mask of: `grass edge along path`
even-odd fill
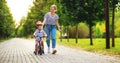
[[[105,49],[105,38],[96,38],[96,39],[93,39],[93,45],[92,46],[90,45],[89,38],[88,39],[78,39],[78,44],[75,43],[75,39],[70,39],[69,42],[67,42],[67,39],[63,39],[62,42],[60,42],[60,39],[57,39],[57,42],[59,45],[67,46],[67,47],[74,48],[74,49],[78,49],[79,50],[80,49],[80,50],[85,50],[85,51],[93,52],[93,53],[103,54],[103,55],[110,55],[110,56],[114,56],[120,58],[120,42],[119,41],[120,41],[120,38],[115,38],[115,47],[112,47],[111,45],[110,46],[111,46],[111,48],[110,49]],[[111,41],[111,40],[110,41]],[[111,43],[110,44],[111,44]]]

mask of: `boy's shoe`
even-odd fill
[[[42,50],[42,54],[44,54],[44,50]]]
[[[42,51],[40,51],[40,55],[42,55]]]
[[[53,50],[52,54],[55,54],[57,51],[58,50]]]
[[[42,55],[42,47],[40,47],[39,54]]]
[[[36,51],[34,51],[34,54],[37,55]]]

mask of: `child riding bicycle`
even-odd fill
[[[40,21],[38,21],[36,22],[37,28],[34,33],[35,34],[33,34],[36,40],[35,41],[35,49],[34,53],[35,55],[40,54],[40,55],[44,54],[44,47],[43,38],[47,36],[47,35],[43,29],[42,28],[42,22]]]

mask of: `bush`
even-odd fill
[[[93,37],[98,38],[106,37],[105,36],[105,24],[103,23],[98,22],[93,28]]]
[[[89,30],[88,26],[84,23],[80,23],[78,27],[78,37],[81,38],[85,38],[89,36]]]
[[[120,19],[118,20],[117,21],[115,25],[116,29],[115,27],[115,35],[116,37],[120,37],[120,28],[119,23],[120,25]]]
[[[115,28],[115,35],[116,37],[120,37],[120,28],[119,26],[116,30]]]
[[[17,31],[17,36],[19,37],[23,37],[25,32],[24,31],[23,26],[20,26]]]
[[[80,23],[78,26],[78,38],[84,38],[88,37],[89,33],[89,29],[87,25],[84,23]],[[69,37],[71,38],[75,38],[76,36],[76,26],[70,26],[68,32],[69,30]]]
[[[101,28],[94,28],[96,29],[92,29],[94,30],[93,37],[99,38],[102,37],[102,33],[100,29]]]

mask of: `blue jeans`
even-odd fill
[[[48,47],[50,47],[50,36],[52,39],[52,48],[55,48],[56,46],[56,25],[46,25],[45,27],[45,31],[47,35],[46,42]]]

